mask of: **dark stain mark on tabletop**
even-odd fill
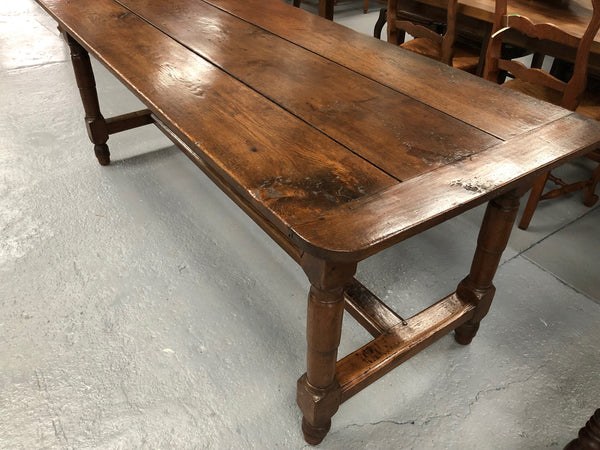
[[[343,204],[361,197],[366,193],[362,186],[358,186],[351,180],[344,180],[338,175],[325,171],[319,171],[310,176],[299,178],[288,177],[282,176],[272,177],[265,180],[253,191],[256,196],[263,200],[297,200],[320,204],[324,202],[331,204]]]

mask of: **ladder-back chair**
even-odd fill
[[[402,9],[401,0],[388,0],[387,17],[387,30],[389,42],[411,51],[442,62],[453,67],[472,73],[476,73],[479,63],[481,50],[467,45],[462,45],[456,41],[457,35],[457,20],[458,0],[448,0],[446,20],[446,31],[441,35],[427,26],[417,17],[398,17],[397,12]],[[404,32],[410,34],[414,39],[403,43]]]
[[[496,0],[494,31],[490,40],[485,62],[484,77],[496,83],[502,70],[515,77],[506,82],[504,86],[577,112],[600,121],[600,90],[586,89],[588,65],[591,46],[600,27],[600,0],[592,0],[593,12],[589,23],[583,36],[574,36],[551,23],[534,23],[528,18],[518,15],[518,11],[512,14],[507,14],[507,0]],[[516,31],[535,42],[572,48],[575,55],[572,74],[566,82],[538,68],[528,68],[519,61],[502,59],[501,52],[501,45],[509,30]],[[600,178],[600,164],[599,164],[588,179],[571,183],[567,183],[548,172],[538,177],[533,186],[518,228],[526,229],[540,200],[555,198],[561,195],[579,190],[584,190],[584,204],[591,207],[599,198],[594,192]],[[544,194],[544,189],[548,180],[554,182],[558,187]],[[600,150],[596,150],[586,156],[600,163]]]

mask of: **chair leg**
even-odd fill
[[[302,0],[293,0],[293,6],[296,7],[300,7],[301,1]]]
[[[333,21],[334,13],[334,7],[337,2],[337,0],[333,1],[329,0],[319,0],[319,16],[323,17],[329,20]]]
[[[518,226],[521,229],[526,230],[528,227],[541,196],[549,176],[549,172],[539,176],[535,181],[530,193],[526,206]]]
[[[586,188],[584,192],[584,205],[590,207],[594,205],[598,201],[599,196],[595,194],[595,190],[597,185],[600,181],[600,163],[594,171],[590,180],[589,184]]]
[[[366,14],[368,12],[369,6],[369,0],[364,0],[364,13]]]
[[[404,43],[405,38],[405,34],[404,30],[396,28],[396,15],[395,11],[390,13],[390,11],[386,10],[387,34],[387,42],[397,45]]]
[[[536,68],[541,69],[545,58],[545,55],[537,52],[533,54],[531,65],[531,68]]]
[[[381,10],[380,8],[379,16],[375,24],[373,36],[378,39],[381,39],[381,34],[383,27],[387,21],[387,8],[382,8]]]
[[[493,28],[491,24],[486,24],[484,30],[481,49],[477,69],[476,67],[475,75],[480,76],[478,77],[483,77],[483,73],[485,65],[485,61],[490,38],[492,33]]]

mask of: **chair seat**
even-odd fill
[[[555,104],[560,106],[563,94],[560,92],[545,86],[531,83],[518,79],[511,79],[502,85],[509,88],[523,93],[541,100]],[[588,90],[584,92],[578,107],[575,111],[580,114],[584,115],[600,122],[600,92],[592,92]]]
[[[453,58],[453,67],[471,73],[475,73],[479,63],[479,51],[459,44],[455,44]],[[441,60],[441,45],[431,39],[423,38],[416,38],[399,45],[403,48],[424,56],[437,60]]]

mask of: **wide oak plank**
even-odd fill
[[[164,124],[169,124],[173,132],[213,170],[285,233],[290,224],[305,220],[340,204],[376,192],[398,182],[373,166],[223,72],[111,0],[72,0],[68,1],[48,0],[41,5],[60,22],[63,29],[72,34],[131,89]]]
[[[345,27],[299,9],[293,9],[280,0],[204,0],[282,37],[383,84],[504,140],[535,128],[551,120],[564,116],[568,112],[551,104],[542,102],[457,70],[439,62],[421,56],[365,35],[359,34]],[[320,33],[311,33],[310,29],[318,29]]]
[[[527,188],[537,175],[595,148],[600,140],[600,124],[588,118],[573,113],[568,116],[465,160],[428,173],[387,189],[365,199],[352,202],[325,213],[321,217],[293,227],[291,238],[300,248],[317,256],[339,261],[363,259],[379,251],[444,221],[514,188]],[[334,234],[330,233],[331,228],[338,231]]]
[[[121,4],[217,66],[367,160],[400,180],[405,180],[453,161],[462,159],[496,144],[497,139],[479,130],[365,77],[201,1],[175,0],[160,2],[149,0],[118,0]]]

